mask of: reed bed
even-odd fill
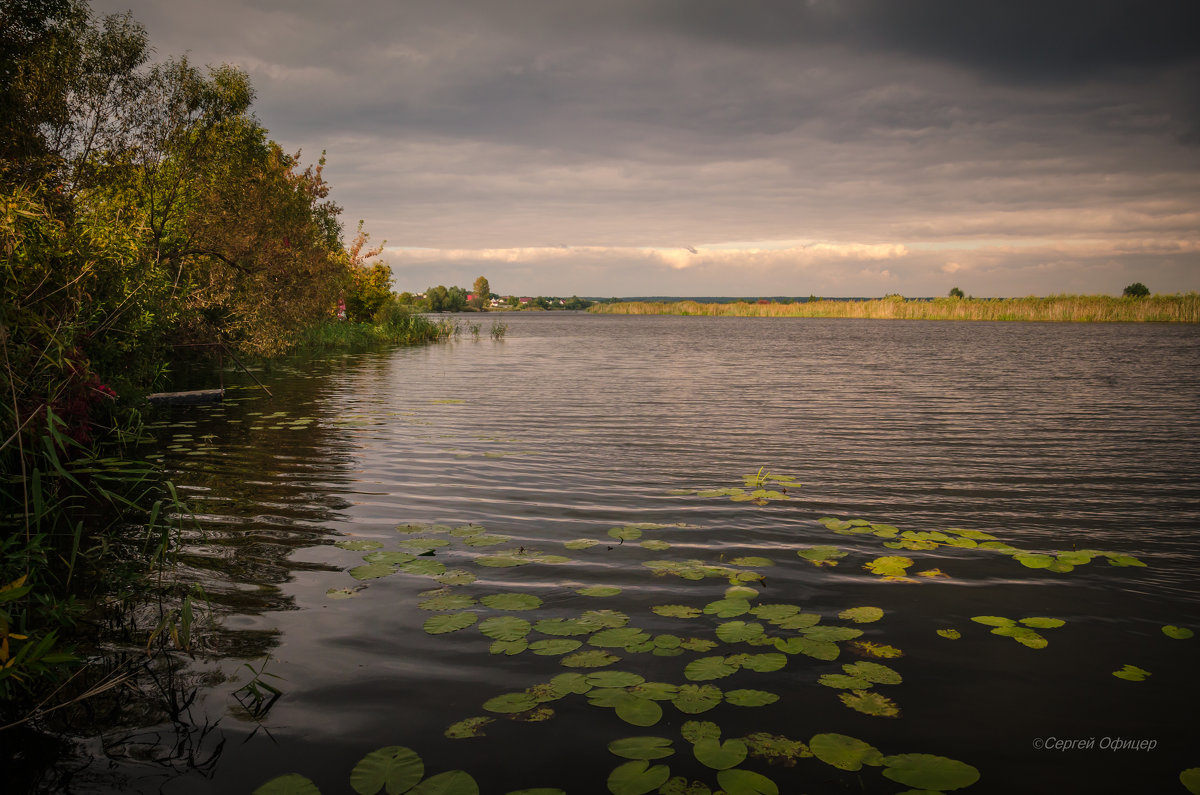
[[[981,299],[966,298],[906,299],[898,297],[864,300],[821,300],[791,303],[701,303],[687,300],[670,302],[623,302],[592,305],[589,312],[613,314],[707,316],[844,318],[933,320],[1076,322],[1149,322],[1200,323],[1200,294],[1191,292],[1186,294],[1160,295],[1138,298],[1095,295],[1055,295],[1044,297]]]

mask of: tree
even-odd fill
[[[964,293],[959,287],[955,286],[949,292],[949,297],[961,299],[965,297]]]
[[[1124,297],[1142,298],[1150,295],[1150,291],[1142,282],[1135,282],[1125,287],[1123,293]]]
[[[467,292],[461,287],[454,286],[447,289],[446,302],[446,311],[457,312],[461,312],[465,310],[467,305]]]
[[[446,286],[438,285],[440,286],[427,288],[426,293],[426,298],[430,312],[440,312],[447,311],[448,297],[448,292]]]
[[[471,300],[471,305],[478,310],[484,310],[486,307],[490,298],[491,292],[489,283],[486,277],[480,276],[475,280],[472,290],[473,296]]]

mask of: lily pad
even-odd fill
[[[577,589],[575,592],[581,595],[593,597],[608,597],[617,595],[623,592],[621,588],[613,586],[590,586]]]
[[[458,613],[441,614],[432,616],[424,622],[424,631],[433,635],[450,633],[474,625],[479,618],[474,612],[462,612]]]
[[[877,607],[860,607],[850,608],[842,611],[838,614],[840,619],[853,621],[856,623],[870,623],[878,620],[883,617],[884,611]]]
[[[253,795],[321,795],[319,788],[309,779],[298,774],[286,774],[272,779],[255,789]]]
[[[446,585],[466,585],[472,583],[477,579],[476,575],[468,571],[461,569],[447,569],[442,573],[433,577],[437,582]]]
[[[564,543],[564,548],[575,551],[588,549],[601,543],[601,542],[595,539],[575,539]]]
[[[765,706],[776,702],[780,699],[777,694],[766,691],[753,689],[736,689],[724,693],[726,702],[734,706],[747,707],[754,707]]]
[[[801,654],[821,660],[832,661],[840,655],[840,648],[834,642],[804,638],[777,638],[774,642],[775,647],[780,651],[789,654]]]
[[[761,556],[744,556],[730,559],[728,563],[732,565],[744,567],[765,567],[774,565],[773,561]]]
[[[662,551],[670,549],[671,545],[667,542],[659,539],[650,539],[638,542],[640,546],[648,550],[655,551]]]
[[[960,631],[952,628],[945,629],[940,629],[936,631],[938,635],[945,638],[954,640],[961,639],[962,635]]]
[[[684,674],[687,679],[694,681],[706,681],[718,679],[731,675],[738,671],[738,666],[731,664],[722,656],[698,658],[689,663],[684,670]]]
[[[769,652],[760,654],[742,655],[741,666],[746,669],[760,673],[770,673],[784,668],[788,662],[786,654],[775,652]]]
[[[474,598],[464,594],[443,594],[420,602],[417,606],[420,609],[433,611],[446,610],[460,610],[474,606],[475,602]]]
[[[628,759],[634,759],[649,760],[663,758],[673,755],[674,751],[671,740],[661,737],[644,736],[618,739],[608,744],[608,750],[615,755]]]
[[[535,654],[545,656],[557,656],[569,653],[577,649],[582,645],[582,641],[566,638],[557,638],[553,639],[541,640],[530,643],[528,648]]]
[[[528,635],[532,628],[529,621],[513,616],[494,616],[486,619],[480,623],[479,628],[484,635],[495,640],[504,641],[515,641],[523,639]]]
[[[843,693],[838,696],[845,705],[864,714],[880,717],[897,717],[900,713],[899,707],[890,699],[872,691],[864,690],[855,690],[850,693]]]
[[[350,588],[345,588],[339,589],[335,588],[331,588],[326,591],[327,598],[334,599],[345,599],[352,598],[357,595],[357,590]]]
[[[781,629],[791,630],[804,629],[818,624],[820,620],[820,615],[812,613],[799,613],[780,619],[770,619],[770,622]]]
[[[451,739],[461,739],[485,736],[484,727],[494,722],[495,718],[480,716],[467,718],[450,725],[445,731],[444,736]]]
[[[1146,677],[1151,676],[1151,672],[1134,665],[1126,664],[1121,670],[1113,672],[1113,676],[1127,680],[1137,682],[1144,681]]]
[[[718,783],[727,795],[779,795],[778,786],[770,779],[763,775],[753,771],[742,769],[730,769],[718,772]]]
[[[335,542],[334,546],[345,550],[354,551],[366,551],[379,549],[384,545],[380,542],[375,540],[356,539],[354,540],[346,540]]]
[[[534,625],[534,630],[543,634],[558,636],[576,636],[590,634],[596,630],[594,624],[577,619],[559,619],[545,619],[538,621]]]
[[[887,778],[910,787],[938,791],[948,791],[970,786],[978,781],[980,777],[979,771],[971,765],[944,757],[919,753],[883,757],[884,766],[883,775]]]
[[[665,765],[650,766],[648,760],[634,760],[619,766],[610,773],[606,782],[610,793],[614,795],[644,795],[662,786],[670,777],[669,768]]]
[[[861,636],[863,631],[855,628],[820,625],[800,630],[805,637],[812,640],[827,641],[833,642],[853,639]]]
[[[1200,795],[1200,767],[1186,769],[1180,773],[1179,778],[1182,785],[1193,795]]]
[[[696,759],[707,767],[717,770],[724,770],[735,767],[746,759],[748,753],[748,747],[744,741],[736,739],[729,739],[723,743],[717,739],[705,738],[696,742],[693,747],[693,752]]]
[[[494,655],[503,654],[509,656],[513,656],[524,652],[529,646],[528,641],[521,637],[521,639],[510,641],[495,641],[490,645],[489,652]]]
[[[400,746],[389,746],[370,753],[356,764],[350,775],[351,786],[360,795],[374,795],[386,787],[389,795],[396,795],[407,791],[420,781],[424,774],[424,764],[419,755],[411,749]]]
[[[843,669],[848,675],[862,679],[872,683],[892,685],[899,684],[903,681],[900,673],[889,667],[878,663],[864,661],[855,663],[843,665]]]
[[[718,705],[723,699],[723,694],[721,690],[711,685],[681,685],[678,694],[671,700],[678,710],[687,714],[700,714],[709,710]]]
[[[1027,553],[1020,553],[1012,557],[1023,565],[1027,567],[1036,569],[1049,567],[1055,563],[1055,558],[1051,556],[1043,554]]]
[[[1045,629],[1057,628],[1063,626],[1066,622],[1060,619],[1045,617],[1030,617],[1021,619],[1018,621],[1027,627]]]
[[[798,550],[798,556],[818,566],[836,566],[839,559],[846,557],[849,553],[834,546],[826,545],[819,545]]]
[[[621,611],[606,609],[601,610],[587,610],[580,616],[579,620],[594,629],[624,627],[629,621],[629,616]]]
[[[680,728],[680,731],[683,737],[693,744],[705,738],[718,739],[721,734],[721,730],[719,726],[713,722],[705,721],[688,720],[684,722]]]
[[[406,795],[479,795],[479,788],[477,783],[467,772],[460,770],[453,770],[437,774],[425,780],[409,791]]]
[[[511,537],[502,535],[477,535],[466,538],[465,544],[469,546],[475,547],[494,546],[512,541]]]
[[[764,629],[762,625],[754,622],[731,621],[723,623],[716,628],[715,633],[719,639],[727,643],[743,642],[760,636],[764,634]]]
[[[801,610],[798,606],[786,604],[766,604],[756,606],[750,610],[751,614],[760,619],[773,622],[778,620],[782,620],[798,614]]]
[[[426,558],[419,558],[400,565],[399,569],[411,574],[423,576],[435,576],[443,574],[446,570],[445,565],[439,561]]]
[[[864,564],[863,568],[874,574],[889,577],[903,577],[907,569],[913,565],[913,559],[901,556],[883,556]]]
[[[599,650],[589,650],[575,653],[561,659],[561,664],[568,667],[583,668],[595,668],[607,666],[618,662],[621,658],[615,655]]]
[[[479,601],[484,605],[495,610],[521,611],[534,609],[542,605],[542,600],[535,595],[522,593],[504,593],[484,596]]]
[[[397,568],[394,564],[380,563],[370,563],[351,568],[348,573],[357,580],[364,580],[380,578],[396,573]]]
[[[1010,627],[1015,626],[1016,622],[1011,619],[995,616],[978,616],[970,618],[974,622],[994,627]]]
[[[505,714],[517,713],[526,711],[535,708],[539,702],[536,700],[535,696],[528,692],[513,692],[494,697],[484,702],[483,707],[487,711]]]
[[[839,769],[853,772],[861,769],[863,765],[878,766],[883,763],[883,755],[874,746],[852,737],[835,733],[825,733],[812,736],[808,745],[812,754],[822,761]]]
[[[661,616],[668,617],[689,619],[698,617],[703,613],[699,608],[682,605],[655,605],[650,609],[655,613]]]
[[[416,560],[416,556],[408,552],[379,550],[364,556],[363,560],[368,563],[405,564]]]
[[[628,693],[624,693],[615,706],[616,715],[629,724],[641,727],[648,727],[657,724],[662,717],[662,708],[653,700]]]
[[[710,603],[704,607],[704,613],[710,615],[715,615],[720,618],[732,618],[750,611],[750,605],[748,601],[744,599],[722,599]]]
[[[588,645],[604,648],[622,648],[650,640],[651,636],[647,633],[635,627],[621,627],[602,630],[592,635],[588,640]]]
[[[613,538],[618,539],[622,541],[627,540],[636,540],[642,537],[642,530],[631,526],[616,527],[609,530],[608,535]]]
[[[781,735],[775,735],[765,732],[756,732],[741,738],[746,742],[751,757],[767,760],[772,765],[778,764],[789,767],[795,766],[796,760],[814,756],[803,742],[793,740]]]
[[[592,685],[587,682],[587,675],[579,673],[572,672],[559,674],[553,677],[549,683],[553,689],[563,695],[572,694],[583,694],[592,689]]]
[[[859,690],[867,689],[871,687],[871,682],[861,678],[846,674],[836,674],[829,673],[819,676],[818,683],[824,686],[838,689]]]
[[[1194,636],[1194,632],[1190,629],[1172,625],[1167,625],[1162,627],[1163,634],[1172,639],[1188,639]]]

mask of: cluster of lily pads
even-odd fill
[[[1145,563],[1132,555],[1091,549],[1060,551],[1049,554],[1024,550],[1002,541],[995,536],[985,532],[960,528],[949,528],[945,531],[902,531],[890,524],[875,523],[862,519],[845,520],[834,517],[823,517],[818,521],[834,532],[843,535],[867,535],[887,539],[882,545],[888,548],[917,551],[934,549],[943,546],[994,551],[1010,556],[1026,567],[1060,573],[1067,573],[1098,558],[1106,558],[1111,566],[1126,567],[1145,567]]]
[[[403,746],[388,746],[369,753],[354,766],[349,778],[351,788],[359,795],[375,795],[386,790],[389,795],[479,795],[480,789],[473,777],[461,770],[452,770],[425,777],[425,764],[417,752]],[[270,780],[254,790],[254,795],[320,795],[320,790],[310,779],[298,774],[286,774]],[[533,795],[562,792],[558,790],[521,790],[506,795]]]
[[[788,489],[799,489],[802,485],[794,476],[773,474],[761,468],[755,473],[742,476],[743,487],[734,487],[679,489],[668,491],[668,494],[678,496],[694,496],[710,498],[717,497],[727,497],[734,502],[748,502],[762,507],[774,500],[789,500]]]

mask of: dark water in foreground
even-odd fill
[[[428,774],[465,769],[487,794],[554,786],[571,793],[605,793],[608,774],[627,761],[606,749],[614,739],[648,735],[670,740],[675,754],[650,762],[718,790],[718,772],[696,760],[683,722],[711,721],[725,740],[763,731],[805,742],[824,732],[853,736],[887,755],[932,754],[968,763],[982,776],[969,792],[1183,792],[1178,773],[1200,764],[1196,709],[1200,640],[1166,637],[1164,624],[1200,629],[1200,329],[1185,327],[597,316],[554,313],[509,316],[506,340],[480,340],[295,363],[269,374],[274,400],[251,388],[235,389],[225,406],[158,414],[160,453],[201,520],[182,559],[182,578],[204,584],[217,618],[178,683],[195,700],[172,721],[149,709],[89,730],[69,762],[68,790],[80,792],[248,792],[282,773],[301,773],[326,793],[350,792],[349,772],[368,751],[399,744],[420,753]],[[695,715],[664,699],[653,725],[630,725],[613,707],[619,691],[571,693],[514,716],[485,709],[484,703],[569,673],[591,675],[618,670],[655,682],[718,688],[722,703]],[[1103,555],[1063,573],[1024,565],[1011,548],[890,549],[891,531],[842,534],[816,520],[827,517],[890,525],[901,531],[980,530],[1028,554],[1090,549],[1133,556],[1146,566],[1112,566]],[[873,765],[851,773],[811,757],[776,765],[752,756],[737,766],[769,777],[782,793],[893,793],[909,789]],[[820,678],[862,661],[887,665],[904,681],[858,688],[885,697],[883,717],[853,710]],[[350,574],[372,550],[344,550],[333,543],[358,539],[400,552],[416,537],[439,546],[396,573],[360,581]],[[762,468],[804,483],[765,505],[673,491],[737,487]],[[236,694],[265,657],[282,697],[256,722],[241,709]],[[1049,644],[1033,649],[971,618],[1055,617],[1066,624],[1036,631]],[[828,639],[819,660],[786,641],[824,636],[779,617],[797,609],[862,636]],[[663,604],[703,608],[723,597],[740,571],[748,604],[687,618],[659,614]],[[863,567],[881,556],[909,557],[908,581],[887,580]],[[446,727],[474,715],[494,718],[481,738],[449,739]],[[494,594],[536,595],[541,605],[525,611],[495,609],[479,600]],[[697,678],[693,660],[741,654],[772,657],[732,658],[720,678]],[[429,619],[470,612],[477,623],[438,635],[424,630]],[[845,552],[835,566],[816,566],[796,553],[822,544]],[[549,634],[587,611],[611,611],[573,635]],[[837,614],[859,605],[882,608],[882,619],[861,624]],[[678,576],[689,559],[724,568],[698,580]],[[608,530],[633,523],[665,524],[619,542]],[[740,706],[744,689],[779,696],[764,706]],[[1111,675],[1129,663],[1152,674],[1140,683]],[[1036,746],[1091,738],[1093,747],[1063,752]],[[618,641],[595,633],[625,621],[632,630]],[[569,666],[604,653],[620,658],[596,668]],[[1152,750],[1111,749],[1115,741],[1154,741]],[[877,658],[862,643],[897,648],[904,656]],[[409,523],[445,525],[423,532],[396,532]],[[583,595],[590,586],[620,588],[611,595]]]

